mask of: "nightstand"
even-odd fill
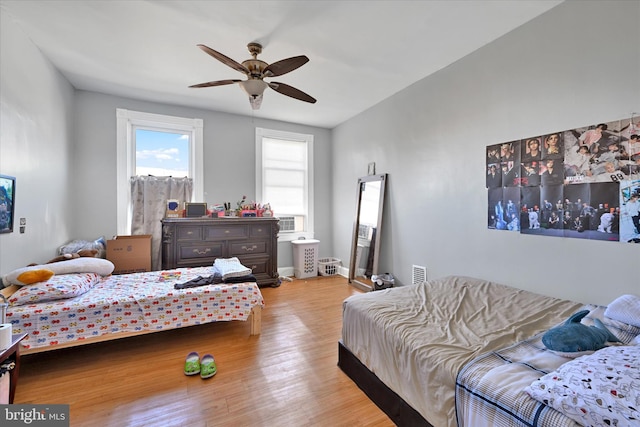
[[[10,347],[4,350],[0,350],[0,363],[10,360],[15,362],[15,367],[9,371],[10,388],[9,393],[9,404],[12,404],[14,400],[15,392],[19,375],[20,361],[20,342],[29,334],[25,333],[17,334],[12,335],[12,343]]]

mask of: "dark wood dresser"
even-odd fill
[[[252,269],[259,286],[277,286],[279,275],[277,269],[277,239],[279,228],[277,218],[234,218],[167,218],[162,221],[162,269],[169,269],[185,267],[211,266],[216,258],[224,258],[237,257],[243,265]]]

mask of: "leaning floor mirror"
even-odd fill
[[[349,273],[349,283],[363,290],[373,290],[373,285],[371,279],[372,275],[378,274],[378,258],[380,249],[383,209],[387,174],[379,174],[359,178],[357,187],[356,210],[354,225]]]

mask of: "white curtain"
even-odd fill
[[[161,247],[162,237],[161,220],[165,217],[167,199],[177,199],[181,205],[187,201],[191,201],[193,182],[191,178],[180,178],[148,176],[135,176],[130,179],[132,200],[132,220],[131,231],[132,235],[152,235],[152,270],[161,270]]]

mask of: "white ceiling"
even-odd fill
[[[561,3],[555,0],[371,1],[200,1],[74,0],[0,0],[0,12],[13,18],[44,54],[77,89],[147,100],[329,128],[334,127],[417,81],[443,68]],[[252,111],[246,94],[237,85],[192,89],[188,85],[215,80],[244,79],[243,75],[202,52],[196,45],[204,44],[239,62],[250,58],[246,45],[250,42],[260,42],[265,48],[258,58],[270,63],[293,56],[306,55],[311,61],[302,67],[275,79],[304,91],[318,100],[316,104],[305,103],[267,89],[260,110]]]

